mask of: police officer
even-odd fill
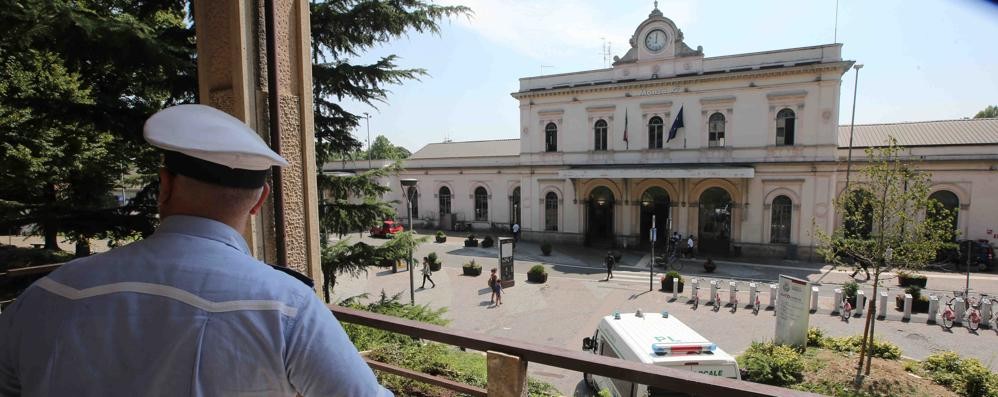
[[[244,124],[221,111],[202,105],[179,105],[156,113],[145,123],[144,134],[149,144],[164,150],[164,166],[160,171],[160,227],[150,238],[98,255],[74,260],[33,284],[0,317],[0,395],[48,395],[103,396],[125,395],[258,396],[391,396],[390,392],[379,385],[336,319],[306,284],[253,258],[242,235],[251,216],[259,211],[270,191],[265,180],[270,167],[288,164]]]

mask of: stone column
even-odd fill
[[[287,266],[316,280],[316,285],[321,285],[321,273],[319,261],[318,214],[311,86],[309,3],[305,0],[272,0],[276,11],[276,39],[281,147],[280,153],[291,164],[282,170],[280,197],[273,196],[264,210],[253,221],[246,238],[256,256],[270,263],[285,262]],[[225,111],[242,120],[259,132],[264,141],[270,142],[264,0],[198,0],[194,2],[198,54],[199,101]],[[285,258],[277,258],[275,231],[278,227],[285,232]],[[284,208],[284,224],[274,225],[273,200],[281,200]]]

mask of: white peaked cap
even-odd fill
[[[147,120],[144,126],[144,137],[152,146],[237,170],[265,171],[274,166],[288,166],[287,161],[271,149],[254,130],[238,119],[220,110],[205,105],[193,104],[185,104],[164,109],[156,113]]]

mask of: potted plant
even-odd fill
[[[471,276],[479,276],[482,271],[482,266],[476,263],[474,259],[473,259],[468,262],[462,265],[462,270],[464,275]]]
[[[672,292],[673,288],[677,288],[676,292],[683,292],[684,281],[681,275],[676,271],[670,271],[660,278],[661,285],[662,290],[666,292]]]
[[[478,247],[479,243],[475,235],[474,234],[470,234],[464,242],[464,246],[467,247]]]
[[[485,248],[489,248],[493,246],[494,244],[494,240],[492,236],[486,236],[481,242],[481,247]]]
[[[842,289],[844,297],[854,308],[856,305],[856,298],[859,288],[858,283],[854,281],[850,281],[843,285]]]
[[[903,310],[904,304],[905,294],[911,294],[913,299],[912,304],[912,313],[921,313],[928,312],[929,301],[927,297],[922,295],[921,292],[922,288],[916,285],[906,287],[904,294],[899,294],[895,297],[895,301],[897,310]]]
[[[706,261],[703,265],[706,273],[711,273],[715,270],[717,266],[716,265],[713,261],[712,258],[708,257]]]
[[[548,256],[551,254],[552,250],[552,245],[548,242],[543,242],[541,246],[541,250],[543,254],[543,255]]]
[[[543,265],[538,264],[531,267],[527,274],[527,280],[531,282],[538,283],[542,283],[546,282],[548,275]]]
[[[902,287],[917,286],[921,288],[925,288],[927,283],[927,278],[925,275],[919,274],[903,271],[899,271],[897,275],[899,284]]]
[[[427,255],[427,258],[430,266],[430,270],[434,272],[440,271],[442,266],[442,262],[438,258],[437,254],[435,252],[431,252],[431,253]]]
[[[445,233],[441,231],[438,230],[435,235],[435,242],[438,243],[442,243],[446,242],[447,237]]]

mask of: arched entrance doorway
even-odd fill
[[[949,223],[950,230],[954,231],[953,238],[955,241],[958,222],[959,198],[952,192],[945,190],[941,190],[933,193],[929,196],[929,200],[936,200],[945,212],[937,212],[933,211],[930,216],[934,216],[938,220],[944,220]]]
[[[668,219],[670,216],[670,199],[668,193],[663,189],[659,187],[651,187],[642,194],[640,204],[640,232],[642,245],[647,246],[650,241],[650,229],[653,227],[652,222],[653,214],[655,217],[655,224],[654,226],[657,230],[657,237],[656,246],[666,246],[668,242]]]
[[[702,193],[699,200],[698,243],[699,252],[707,254],[727,254],[730,246],[731,232],[731,213],[732,203],[730,194],[724,189],[717,187],[712,187]]]
[[[612,192],[605,186],[601,186],[594,189],[589,196],[587,210],[586,244],[598,246],[613,246],[613,239],[614,197]]]

